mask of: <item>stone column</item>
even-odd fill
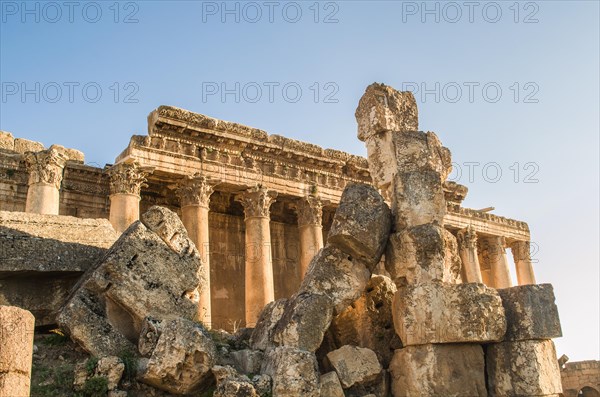
[[[30,312],[17,307],[5,306],[0,306],[0,397],[26,397],[30,395],[30,380],[32,364],[34,325],[35,321],[34,317]]]
[[[261,186],[255,186],[236,198],[244,206],[246,227],[245,236],[245,311],[246,327],[254,327],[261,311],[266,304],[274,300],[274,287],[272,261],[270,227],[270,207],[278,194]]]
[[[457,239],[459,248],[459,252],[462,262],[462,272],[464,282],[469,283],[481,283],[483,282],[477,249],[477,234],[470,226],[459,231],[457,235]]]
[[[298,217],[298,223],[300,242],[300,262],[301,278],[303,278],[311,261],[316,254],[323,246],[322,217],[322,212],[323,204],[318,196],[310,195],[303,198],[298,199],[296,203],[296,210]]]
[[[187,231],[190,238],[196,246],[200,254],[203,261],[201,280],[203,280],[203,284],[200,289],[200,294],[198,318],[208,328],[212,327],[211,306],[210,263],[209,246],[209,207],[210,197],[214,190],[214,183],[210,183],[206,177],[197,174],[192,177],[185,178],[178,186],[177,193],[181,200],[181,207],[182,221]]]
[[[506,245],[505,238],[501,236],[490,236],[485,238],[484,251],[484,257],[486,257],[488,261],[490,269],[490,286],[498,289],[511,287],[512,283],[510,275],[509,266],[505,250]]]
[[[515,241],[510,245],[516,269],[518,282],[519,285],[536,284],[535,276],[530,255],[530,241]]]
[[[52,148],[47,150],[38,152],[27,152],[24,156],[29,174],[28,188],[25,212],[31,213],[57,215],[59,214],[60,188],[63,176],[63,172],[67,159],[66,155]]]
[[[153,170],[153,168],[147,167],[142,167],[136,162],[129,163],[120,163],[113,166],[107,171],[110,178],[110,209],[109,220],[113,227],[118,233],[122,233],[133,223],[139,219],[139,213],[140,191],[146,180],[146,178]]]

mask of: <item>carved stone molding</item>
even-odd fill
[[[314,195],[308,195],[308,196],[298,199],[295,204],[294,209],[296,210],[298,217],[298,226],[315,225],[322,226],[323,203],[319,197]]]
[[[477,249],[477,234],[474,229],[470,225],[466,228],[461,230],[457,233],[457,240],[459,249]]]
[[[147,186],[145,183],[147,176],[153,172],[154,168],[141,166],[137,161],[132,163],[120,163],[113,166],[107,171],[110,179],[110,194],[131,194],[140,196],[141,188]]]
[[[50,149],[38,152],[28,152],[24,154],[24,158],[29,174],[29,185],[41,183],[53,185],[59,190],[63,177],[63,171],[67,160],[67,156],[55,149]]]
[[[182,207],[193,205],[209,208],[210,198],[211,195],[214,191],[215,181],[210,181],[207,177],[197,174],[196,175],[187,177],[180,182],[176,190],[176,194],[180,198]]]
[[[531,260],[531,246],[530,241],[514,241],[510,246],[513,257],[515,264],[521,260]]]
[[[250,188],[246,191],[236,196],[236,201],[240,202],[244,208],[245,218],[260,217],[270,217],[270,208],[272,204],[277,196],[277,192],[270,191],[264,186],[257,185],[257,186]]]

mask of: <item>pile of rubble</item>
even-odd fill
[[[366,142],[373,185],[349,184],[344,191],[324,248],[313,258],[301,286],[292,297],[271,302],[262,311],[254,329],[244,329],[234,335],[207,330],[195,320],[199,294],[205,285],[202,261],[176,214],[162,207],[153,207],[125,232],[102,259],[78,284],[59,316],[59,325],[90,354],[107,358],[103,365],[126,349],[139,358],[138,380],[156,388],[179,396],[212,390],[215,397],[301,396],[306,397],[377,396],[556,396],[561,392],[559,367],[551,338],[562,336],[551,285],[527,285],[497,291],[478,283],[460,283],[461,262],[455,237],[443,227],[446,206],[442,187],[451,169],[451,155],[433,132],[419,132],[417,109],[413,95],[376,84],[369,86],[357,109],[358,137]],[[385,269],[391,278],[373,273],[384,256]],[[118,379],[111,383],[116,394]],[[379,191],[392,203],[390,208]]]

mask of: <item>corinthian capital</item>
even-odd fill
[[[137,162],[130,163],[120,163],[113,166],[107,171],[110,179],[110,194],[131,194],[139,196],[142,187],[145,186],[146,177],[153,172],[154,168],[150,167],[143,167]]]
[[[510,246],[515,263],[520,262],[518,261],[524,260],[531,261],[531,245],[530,241],[514,241]]]
[[[41,183],[53,185],[59,190],[63,176],[63,170],[67,160],[68,159],[65,154],[53,148],[38,152],[29,152],[25,153],[24,158],[29,174],[29,185]]]
[[[295,209],[297,213],[298,217],[298,226],[312,225],[316,225],[321,226],[322,224],[323,203],[319,197],[315,195],[310,195],[305,197],[298,199],[295,204]]]
[[[246,218],[257,217],[270,217],[270,207],[277,197],[277,193],[273,191],[269,191],[266,187],[258,185],[249,189],[236,197],[236,201],[240,202],[244,208],[245,216]]]
[[[207,208],[209,207],[210,197],[214,190],[214,186],[216,183],[209,181],[207,177],[196,174],[193,176],[188,176],[179,182],[176,192],[181,201],[181,206],[183,207],[193,205],[201,206]]]
[[[477,234],[470,225],[468,227],[461,230],[457,233],[457,240],[459,249],[477,249]]]
[[[479,247],[482,252],[482,255],[486,258],[497,255],[497,254],[505,252],[506,244],[505,237],[501,236],[489,236],[481,239]]]

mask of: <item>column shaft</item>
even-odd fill
[[[276,192],[270,192],[264,187],[259,186],[250,189],[237,198],[244,206],[246,231],[245,232],[245,313],[246,327],[253,327],[256,323],[260,313],[265,305],[274,300],[274,287],[272,261],[270,227],[270,207],[276,196]]]
[[[483,281],[477,250],[477,236],[474,230],[470,227],[459,231],[458,236],[459,253],[462,261],[462,273],[463,281],[467,283],[482,283]]]
[[[536,284],[536,281],[530,254],[530,241],[516,241],[511,244],[511,249],[516,269],[517,277],[519,285]]]
[[[300,242],[300,277],[303,278],[313,258],[323,246],[322,217],[322,202],[317,196],[313,195],[308,196],[297,200],[295,207],[298,217],[298,222]]]
[[[508,288],[512,286],[508,261],[506,256],[505,247],[506,246],[504,237],[498,236],[494,236],[487,239],[489,244],[488,250],[488,254],[491,273],[491,278],[492,286],[497,289]]]

